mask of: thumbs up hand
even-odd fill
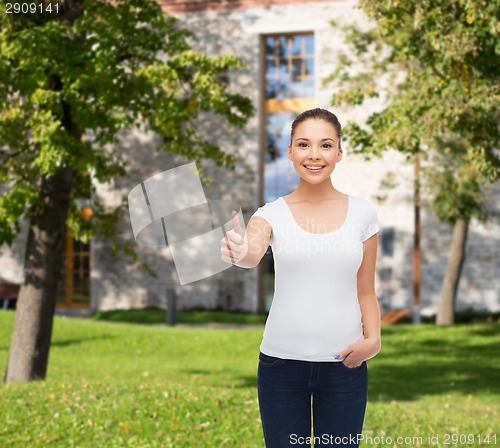
[[[237,212],[233,211],[232,213],[231,224],[233,225],[233,229],[226,232],[226,237],[221,239],[221,259],[225,262],[233,264],[236,264],[244,258],[248,251],[248,244],[239,220]]]

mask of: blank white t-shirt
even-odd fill
[[[343,361],[333,357],[353,342],[364,339],[361,315],[357,294],[357,273],[363,258],[363,242],[379,231],[376,209],[368,200],[348,194],[348,213],[342,226],[335,231],[324,234],[315,234],[302,229],[297,223],[288,205],[282,197],[261,207],[252,215],[264,218],[272,227],[270,244],[273,251],[275,270],[275,289],[273,299],[266,323],[260,350],[267,355],[288,359],[312,361]]]

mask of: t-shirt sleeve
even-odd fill
[[[250,219],[255,216],[264,218],[268,223],[272,225],[272,221],[269,204],[267,202],[265,205],[258,208],[251,217]]]
[[[364,223],[362,227],[362,240],[363,242],[375,234],[380,230],[378,223],[378,217],[376,209],[373,204],[366,200],[366,209],[364,215]]]

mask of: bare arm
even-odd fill
[[[378,243],[378,234],[375,234],[363,243],[364,248],[363,255],[363,260],[357,275],[357,284],[358,298],[362,315],[363,327],[365,338],[373,343],[374,357],[380,350],[381,346],[380,321],[381,321],[379,304],[375,292],[375,274]]]

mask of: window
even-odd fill
[[[261,137],[261,148],[263,152],[261,167],[260,204],[273,201],[279,197],[289,194],[296,189],[299,178],[287,156],[291,124],[297,114],[307,109],[315,107],[314,86],[315,73],[314,36],[311,32],[298,34],[274,35],[263,36],[261,45],[263,62],[262,91],[263,103],[261,120],[263,131]],[[261,296],[259,310],[268,311],[273,294],[274,276],[274,265],[270,248],[264,257],[259,276]]]
[[[66,237],[64,242],[63,259],[63,264],[58,283],[57,302],[57,306],[62,307],[90,307],[91,287],[90,275],[91,263],[90,244],[86,244],[73,238],[70,228],[66,226]],[[80,174],[75,173],[74,181],[79,185],[80,198],[74,200],[82,216],[85,221],[90,221],[92,217],[91,184],[91,177],[89,172],[85,172]]]
[[[69,228],[67,228],[65,243],[63,266],[58,285],[57,302],[57,306],[64,307],[86,307],[90,306],[90,245],[74,239]]]
[[[314,98],[314,38],[312,34],[306,35],[272,36],[265,37],[265,93],[267,109],[276,112],[287,110],[286,104],[280,104],[280,100],[285,100],[293,98]]]
[[[283,35],[265,36],[263,48],[265,61],[265,72],[263,82],[264,89],[263,119],[264,127],[263,188],[263,203],[270,202],[281,196],[288,194],[296,188],[299,178],[287,156],[291,123],[296,115],[304,110],[314,107],[314,36],[310,34],[299,34],[295,35]]]

